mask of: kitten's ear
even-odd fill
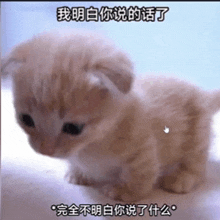
[[[28,43],[22,43],[14,48],[11,52],[1,59],[1,75],[2,77],[6,77],[8,75],[13,74],[16,70],[18,68],[25,62],[27,57],[30,50],[30,44]]]
[[[99,77],[96,75],[92,73],[89,76],[89,83],[91,87],[91,89],[96,89],[96,92],[97,90],[101,98],[105,98],[109,93],[110,88],[108,87],[110,87],[107,82],[100,77]]]
[[[103,74],[116,86],[118,90],[125,94],[129,92],[131,88],[134,77],[133,70],[133,65],[132,63],[127,56],[123,53],[117,53],[110,56],[106,58],[108,59],[104,59],[97,63],[96,68]]]

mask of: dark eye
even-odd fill
[[[73,135],[77,135],[81,134],[82,130],[83,130],[84,124],[78,125],[79,124],[65,123],[63,126],[62,131],[65,133]]]
[[[34,121],[30,115],[26,114],[21,114],[20,117],[21,122],[25,125],[29,127],[35,127]]]

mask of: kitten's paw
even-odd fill
[[[122,185],[115,185],[107,184],[103,186],[102,186],[101,190],[100,188],[101,193],[105,195],[107,197],[114,200],[118,201],[129,202],[133,202],[137,200],[138,200],[137,195],[136,193],[135,195],[135,191],[132,191],[128,189],[126,185],[120,186]]]
[[[86,177],[82,172],[76,171],[74,172],[68,172],[65,176],[65,180],[66,178],[68,182],[72,184],[78,185],[91,186],[95,183],[94,182],[91,178]]]
[[[75,177],[74,173],[73,173],[69,171],[65,174],[64,178],[67,182],[71,184],[75,184]]]
[[[175,175],[173,174],[169,176],[165,176],[163,179],[162,183],[162,187],[168,191],[171,191],[177,193],[187,193],[189,192],[197,185],[198,181],[198,176],[195,175],[184,171],[182,171],[182,172]]]

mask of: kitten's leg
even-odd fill
[[[108,197],[112,199],[117,200],[128,202],[132,202],[140,200],[148,195],[152,188],[158,177],[159,171],[159,164],[157,160],[156,153],[156,146],[154,141],[150,141],[141,147],[143,148],[138,150],[136,147],[136,152],[130,153],[127,155],[123,155],[124,158],[126,158],[125,163],[126,168],[122,168],[122,172],[117,182],[109,182],[99,186],[100,191]]]
[[[69,183],[76,184],[76,185],[93,186],[95,184],[95,180],[92,180],[94,179],[88,177],[84,174],[83,173],[79,168],[75,168],[69,171],[68,172],[65,177],[67,178]]]
[[[182,145],[183,157],[179,169],[173,173],[165,177],[162,182],[162,185],[166,190],[178,193],[186,193],[190,192],[193,188],[203,180],[205,176],[206,165],[208,156],[208,149],[210,142],[210,118],[205,116],[201,117],[194,117],[190,122],[191,128],[186,136],[186,142]]]

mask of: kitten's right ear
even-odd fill
[[[30,50],[30,44],[28,43],[22,43],[14,48],[11,52],[1,59],[1,75],[3,78],[14,73],[22,64],[23,63],[25,62],[27,57]]]
[[[95,89],[99,94],[101,98],[105,98],[109,92],[109,86],[105,84],[107,83],[102,79],[94,74],[95,73],[91,73],[89,74],[89,78],[90,92],[93,89]]]

